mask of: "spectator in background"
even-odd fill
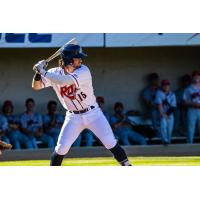
[[[21,133],[20,128],[20,120],[18,116],[13,114],[14,108],[13,104],[11,101],[7,100],[8,101],[5,101],[2,107],[2,112],[6,118],[8,122],[8,136],[10,140],[11,144],[12,144],[14,149],[20,149],[21,147],[21,145],[26,148],[31,148],[32,146],[31,142],[30,141],[25,135]]]
[[[113,116],[112,115],[110,120],[111,124],[111,125],[115,134],[118,138],[121,144],[124,145],[131,145],[131,142],[135,142],[142,145],[147,145],[146,140],[143,136],[136,132],[132,130],[132,126],[129,122],[126,115],[124,113],[124,107],[122,103],[121,102],[117,102],[114,106],[114,110],[115,114]]]
[[[53,138],[54,142],[54,146],[56,145],[59,134],[62,126],[64,122],[64,116],[60,114],[56,113],[57,109],[57,102],[52,100],[48,102],[47,108],[48,112],[47,114],[43,116],[43,120],[44,132],[49,136]]]
[[[170,90],[170,84],[169,80],[162,80],[161,85],[161,89],[157,91],[155,101],[155,105],[156,105],[159,112],[160,128],[160,135],[162,139],[164,145],[170,144],[171,142],[171,136],[173,131],[174,125],[174,114],[176,107],[176,98],[175,94],[171,91]]]
[[[192,81],[191,85],[186,88],[184,92],[184,96],[183,96],[185,104],[186,105],[188,109],[187,114],[187,142],[189,143],[193,143],[193,139],[195,132],[196,126],[198,126],[198,131],[200,134],[200,72],[198,71],[196,71],[192,73]]]
[[[8,131],[7,133],[8,129],[8,122],[6,118],[5,116],[4,118],[4,116],[0,114],[0,140],[1,140],[7,143],[10,143],[10,141],[8,137]]]
[[[108,112],[104,110],[105,101],[104,98],[105,97],[99,96],[96,98],[98,104],[106,118],[107,118],[108,122],[110,122],[110,116]]]
[[[159,75],[156,73],[152,73],[150,74],[149,74],[147,79],[148,83],[148,86],[143,90],[142,95],[142,99],[144,103],[145,107],[145,112],[146,117],[151,118],[152,122],[152,124],[155,130],[158,130],[159,123],[158,125],[159,118],[159,114],[156,109],[154,102],[155,101],[156,93],[159,89]]]
[[[184,103],[183,95],[185,90],[191,83],[191,76],[187,74],[184,74],[180,79],[180,87],[175,91],[177,103],[177,108],[175,112],[175,133],[179,135],[184,135],[186,131],[187,118],[186,113],[186,107]]]
[[[26,106],[26,112],[24,112],[21,116],[20,120],[21,124],[22,128],[21,126],[23,132],[32,143],[32,147],[30,147],[34,149],[37,148],[37,144],[36,140],[42,141],[47,147],[52,148],[54,147],[54,143],[53,139],[49,136],[43,133],[42,126],[42,116],[34,111],[35,106],[35,102],[33,99],[29,98],[30,99],[27,99],[25,104]]]

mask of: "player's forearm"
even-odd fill
[[[69,75],[64,75],[66,76],[61,75],[48,72],[45,74],[45,78],[46,77],[51,81],[56,84],[61,85],[68,84],[70,85],[74,83],[74,82],[73,78]]]
[[[42,85],[41,75],[36,73],[33,78],[32,83],[32,88],[35,90],[39,90],[43,88]]]

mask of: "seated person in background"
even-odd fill
[[[10,141],[8,137],[8,122],[6,118],[5,116],[4,118],[4,116],[0,114],[0,140],[1,140],[7,143],[10,143]]]
[[[99,95],[96,99],[99,106],[103,112],[109,123],[110,121],[110,116],[108,112],[104,110],[104,108],[105,102],[104,97],[100,96]]]
[[[156,105],[160,115],[160,135],[162,139],[163,144],[166,145],[171,143],[171,136],[173,131],[174,125],[174,114],[176,107],[176,98],[175,94],[171,91],[170,90],[170,84],[169,80],[162,80],[161,85],[161,89],[157,91],[155,101],[155,105]]]
[[[26,112],[25,112],[22,114],[20,119],[22,132],[23,132],[32,143],[32,147],[30,148],[37,148],[37,145],[36,140],[39,140],[43,142],[47,147],[52,148],[54,147],[54,140],[49,136],[43,133],[42,126],[42,116],[39,114],[35,112],[34,113],[35,101],[32,99],[30,98],[26,100]]]
[[[20,120],[18,116],[13,114],[14,108],[13,104],[11,101],[7,100],[8,101],[5,101],[2,107],[2,112],[6,118],[8,122],[8,136],[10,140],[11,144],[12,144],[14,149],[20,149],[21,147],[21,145],[26,148],[30,148],[32,147],[32,143],[30,141],[22,132],[21,134],[20,127]]]
[[[189,143],[193,143],[193,139],[195,132],[196,126],[198,127],[198,131],[200,134],[200,73],[199,71],[195,71],[192,75],[192,84],[187,87],[184,92],[184,96],[183,96],[185,104],[187,107],[188,108],[187,113],[187,142]]]
[[[47,114],[43,116],[43,120],[44,132],[49,136],[53,138],[54,142],[54,146],[56,145],[57,141],[62,125],[64,122],[64,116],[60,114],[56,113],[57,107],[57,103],[58,102],[50,100],[52,101],[49,101],[47,106],[48,112]]]
[[[132,130],[132,127],[130,123],[128,122],[127,117],[124,113],[124,107],[122,103],[121,102],[117,102],[114,106],[114,110],[115,114],[112,116],[111,117],[110,122],[114,132],[117,137],[122,145],[131,145],[131,141],[143,145],[147,145],[146,140],[143,136],[136,132]]]
[[[191,83],[191,76],[187,74],[184,74],[180,79],[180,86],[175,92],[177,103],[177,108],[175,112],[175,134],[180,135],[185,135],[187,127],[186,128],[187,120],[187,112],[186,108],[187,108],[184,103],[183,95],[185,90]]]
[[[142,94],[142,98],[145,108],[145,116],[149,118],[151,118],[153,127],[156,130],[158,130],[158,125],[159,127],[158,121],[159,119],[159,115],[157,111],[154,103],[156,95],[156,93],[159,89],[159,75],[156,73],[152,73],[150,74],[149,74],[147,79],[148,83],[148,86],[143,90]]]

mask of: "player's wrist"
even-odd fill
[[[41,79],[41,75],[39,73],[35,73],[34,77],[34,81],[40,81]]]

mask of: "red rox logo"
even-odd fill
[[[76,97],[76,93],[77,89],[75,84],[71,84],[73,85],[65,86],[61,87],[60,89],[60,93],[63,98],[66,97],[72,100],[74,100]]]

